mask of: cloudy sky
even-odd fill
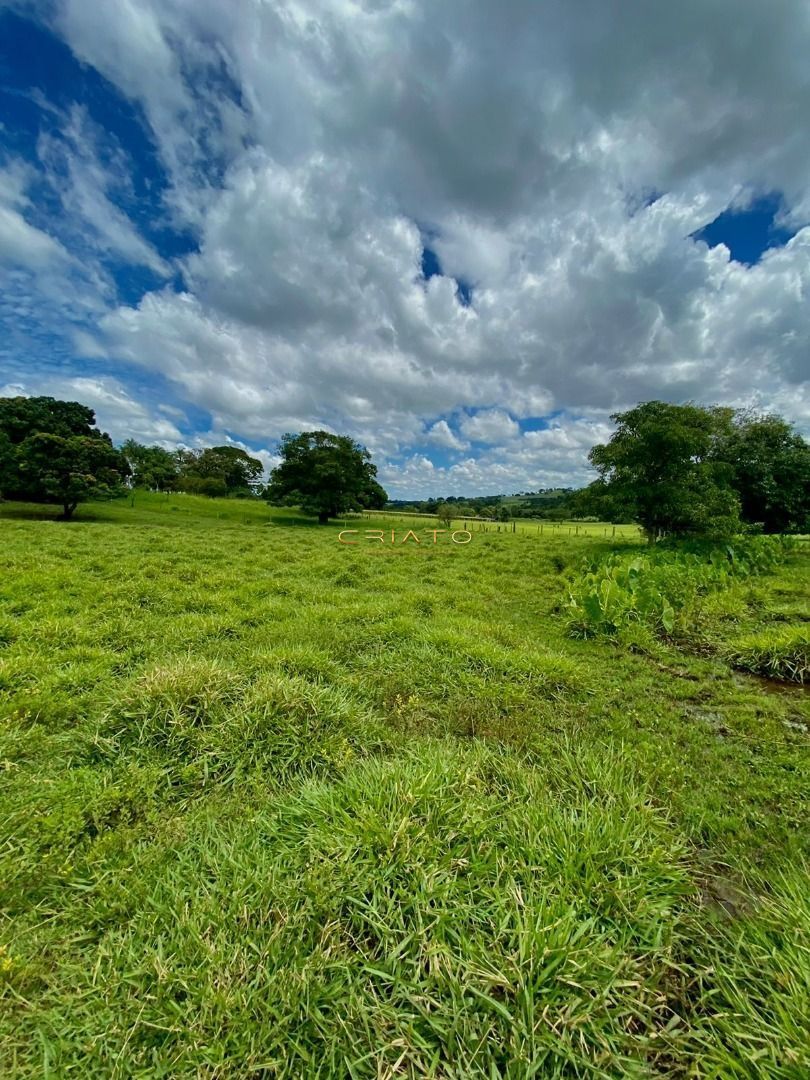
[[[281,433],[319,427],[350,433],[370,447],[392,497],[519,491],[588,481],[587,450],[610,435],[610,413],[651,397],[744,405],[776,410],[810,430],[810,119],[810,5],[801,0],[405,0],[0,0],[0,393],[45,393],[86,402],[117,441],[129,436],[170,447],[234,441],[270,460]]]

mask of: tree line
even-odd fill
[[[502,495],[468,497],[462,496],[451,496],[441,499],[433,497],[423,500],[389,500],[389,507],[404,513],[423,513],[441,516],[442,507],[447,507],[453,519],[473,517],[490,519],[494,521],[508,521],[516,518],[554,520],[568,520],[571,516],[570,500],[575,488],[558,488],[512,497],[508,503]]]
[[[69,520],[81,502],[93,499],[113,498],[134,487],[164,492],[178,491],[215,497],[263,497],[277,505],[294,505],[324,521],[350,510],[382,509],[388,496],[376,479],[376,469],[367,450],[349,437],[320,431],[284,435],[279,448],[281,460],[264,486],[262,462],[234,445],[170,451],[155,445],[147,446],[130,439],[115,448],[109,435],[95,426],[94,410],[82,404],[44,397],[0,397],[0,497],[13,500],[61,505],[63,519]]]
[[[116,449],[109,435],[96,428],[94,411],[81,403],[61,401],[50,397],[0,397],[0,495],[8,499],[31,502],[55,503],[62,506],[63,518],[70,519],[81,501],[119,496],[129,485],[160,491],[181,491],[216,496],[248,496],[257,492],[263,473],[263,464],[240,448],[226,445],[197,450],[181,449],[171,452],[157,446],[146,446],[130,439]]]
[[[217,446],[200,450],[182,449],[168,451],[158,446],[147,446],[130,439],[122,444],[121,451],[129,467],[131,486],[160,491],[180,491],[212,497],[247,497],[260,493],[264,468],[262,462],[242,449],[231,445]]]
[[[611,417],[617,428],[608,443],[594,446],[588,457],[599,478],[582,490],[558,489],[521,496],[522,502],[504,503],[500,496],[395,503],[398,508],[423,510],[441,517],[489,516],[502,521],[514,516],[591,518],[641,524],[652,541],[670,536],[726,536],[749,530],[771,533],[810,532],[810,446],[783,418],[717,406],[675,405],[652,400]],[[234,445],[172,451],[128,440],[118,447],[96,425],[92,408],[47,397],[0,398],[0,496],[16,500],[59,504],[67,520],[83,500],[118,496],[131,487],[219,496],[263,497],[272,504],[297,506],[323,522],[352,510],[381,509],[389,502],[368,451],[349,437],[321,431],[284,435],[279,445],[279,462],[263,486],[263,463]]]

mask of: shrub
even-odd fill
[[[634,622],[642,622],[661,634],[673,634],[679,617],[698,597],[727,587],[734,580],[765,572],[781,561],[789,544],[786,538],[770,536],[743,537],[733,543],[715,546],[694,542],[661,548],[649,554],[639,555],[614,554],[606,559],[587,563],[569,591],[568,607],[571,635],[584,637],[600,634],[614,634],[620,629]]]

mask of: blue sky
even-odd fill
[[[780,192],[769,192],[754,195],[742,205],[732,205],[695,234],[695,238],[703,241],[711,247],[725,245],[732,259],[746,266],[756,265],[766,251],[785,246],[797,232],[796,227],[785,227],[781,222],[787,211]]]
[[[671,11],[631,3],[634,34],[624,32],[629,9],[588,0],[575,16],[567,6],[478,0],[350,5],[333,0],[267,5],[251,0],[216,6],[185,0],[132,0],[122,5],[58,0],[0,6],[0,393],[46,393],[87,402],[113,437],[196,447],[231,440],[260,454],[269,468],[281,433],[320,426],[352,434],[370,447],[392,497],[513,491],[588,481],[587,450],[611,434],[610,413],[651,397],[726,403],[779,411],[808,431],[809,147],[803,134],[810,97],[808,9],[797,1],[766,12],[758,2],[686,3]]]

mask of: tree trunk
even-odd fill
[[[329,519],[329,512],[321,510],[318,516],[319,524],[327,524]]]
[[[73,514],[78,504],[74,502],[72,503],[63,503],[63,509],[62,520],[67,521],[71,520]]]

